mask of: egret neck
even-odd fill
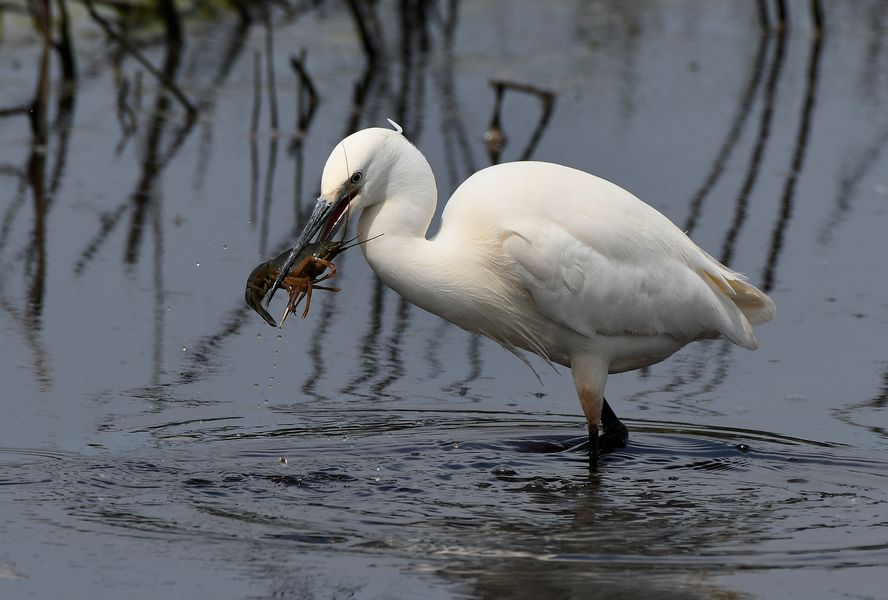
[[[445,226],[430,240],[426,236],[436,209],[437,195],[434,177],[427,162],[417,151],[420,160],[408,160],[393,166],[385,199],[364,209],[358,221],[358,234],[365,257],[373,270],[389,287],[418,306],[453,322],[464,329],[481,332],[496,331],[490,326],[492,320],[500,320],[493,313],[497,305],[502,306],[502,292],[495,283],[501,279],[495,276],[492,252],[479,252],[478,245],[490,237],[469,228],[452,228]]]
[[[396,190],[395,181],[389,184],[387,191],[394,194],[363,210],[358,221],[358,238],[367,261],[378,276],[392,289],[427,310],[441,304],[441,294],[453,289],[453,283],[442,276],[442,266],[447,264],[441,255],[440,242],[425,238],[435,212],[436,194],[433,177],[429,170],[430,185],[413,185]],[[471,260],[471,255],[466,255],[465,260]]]

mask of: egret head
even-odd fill
[[[383,201],[387,196],[394,168],[405,151],[412,146],[399,132],[381,128],[369,128],[357,132],[342,140],[332,151],[326,163],[321,180],[321,195],[318,200],[318,206],[326,205],[332,208],[322,227],[319,239],[325,239],[337,231],[352,216],[359,214],[361,210]]]
[[[399,127],[395,130],[380,128],[364,129],[348,136],[333,149],[326,163],[321,180],[321,194],[309,219],[290,252],[290,256],[269,294],[277,290],[299,252],[317,235],[320,242],[328,240],[352,217],[364,209],[382,202],[391,194],[393,189],[401,189],[415,179],[416,164],[431,175],[431,170],[421,153],[402,135]]]

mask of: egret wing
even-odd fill
[[[773,316],[773,304],[769,298],[699,248],[666,217],[625,190],[601,178],[565,166],[536,162],[519,162],[488,168],[468,179],[454,195],[444,213],[442,230],[450,220],[477,231],[497,227],[506,261],[545,317],[585,336],[668,335],[684,341],[722,334],[745,348],[757,346],[750,322],[762,322]],[[497,193],[507,187],[509,194]]]

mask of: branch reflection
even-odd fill
[[[722,249],[720,260],[724,265],[730,266],[735,248],[736,241],[746,219],[748,201],[760,173],[761,165],[770,135],[779,82],[786,51],[786,38],[782,35],[777,36],[776,48],[769,69],[769,73],[764,92],[763,106],[758,130],[748,168],[736,200],[735,211],[730,227],[726,234]]]
[[[806,75],[806,86],[794,149],[790,164],[789,174],[786,179],[781,197],[780,213],[772,233],[771,242],[766,264],[762,277],[763,284],[762,289],[767,292],[772,290],[776,276],[776,270],[783,247],[785,232],[792,215],[797,181],[804,164],[809,141],[817,90],[823,36],[813,37]]]

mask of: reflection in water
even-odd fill
[[[835,200],[835,205],[828,218],[822,227],[818,238],[819,244],[830,245],[836,230],[848,217],[852,211],[852,200],[857,194],[860,183],[871,171],[877,164],[888,141],[888,126],[884,126],[876,135],[874,140],[861,152],[852,152],[842,165],[841,170],[844,174],[840,178]]]
[[[469,385],[480,378],[483,373],[483,358],[481,354],[482,335],[475,333],[469,333],[468,335],[466,356],[469,369],[465,377],[444,387],[445,390],[452,392],[459,396],[463,397],[467,396],[470,390]]]
[[[56,110],[56,115],[53,125],[53,129],[58,132],[58,138],[55,164],[50,178],[48,204],[52,204],[59,189],[64,171],[67,157],[75,106],[77,86],[77,70],[70,30],[70,22],[66,3],[62,0],[58,0],[56,4],[59,11],[58,30],[59,40],[53,45],[59,55],[61,70],[61,81],[57,91],[58,95]]]
[[[266,71],[268,90],[270,123],[272,139],[277,136],[279,128],[277,94],[276,89],[274,59],[274,28],[271,23],[271,11],[269,7],[263,5],[263,21],[265,33]]]
[[[0,177],[14,178],[18,180],[17,189],[4,214],[0,228],[0,251],[4,250],[8,241],[10,238],[11,228],[19,211],[24,204],[29,181],[25,170],[19,167],[10,165],[0,165]]]
[[[764,72],[765,60],[771,39],[770,36],[763,35],[759,37],[756,54],[750,69],[750,75],[743,92],[735,115],[731,122],[731,126],[722,145],[715,157],[708,173],[701,185],[691,197],[688,217],[684,225],[683,229],[688,235],[692,234],[700,217],[704,201],[721,177],[723,173],[727,162],[735,149],[745,124],[751,112],[752,106]]]
[[[156,69],[127,36],[116,29],[103,17],[99,13],[91,0],[82,0],[92,18],[108,36],[116,41],[121,52],[125,51],[130,54],[170,92],[183,107],[191,120],[197,115],[197,109],[179,88],[174,79],[175,73],[171,73],[165,66],[162,70]],[[172,0],[157,0],[157,14],[165,27],[168,46],[171,42],[176,45],[176,55],[181,49],[182,33],[178,11]],[[124,18],[129,11],[125,11]]]
[[[387,355],[387,364],[383,371],[384,376],[370,388],[375,396],[385,395],[388,387],[399,380],[404,374],[402,352],[403,338],[409,326],[410,303],[403,298],[399,297],[397,303],[397,309],[395,315],[395,322],[390,336],[386,343]]]
[[[873,433],[884,441],[888,441],[888,426],[875,424],[883,422],[874,417],[873,413],[880,414],[888,410],[888,364],[881,376],[880,388],[873,398],[853,404],[841,407],[835,410],[835,414],[841,421],[854,426],[861,427]]]
[[[26,326],[37,330],[41,329],[41,318],[43,309],[46,278],[46,219],[47,207],[46,180],[46,149],[48,141],[49,81],[49,62],[52,45],[51,36],[51,5],[49,0],[44,0],[33,6],[35,20],[39,25],[42,41],[42,48],[38,68],[37,84],[29,115],[32,134],[31,154],[28,162],[27,173],[32,190],[34,205],[34,225],[30,247],[26,259],[26,271],[31,274],[32,280],[29,287],[26,314]]]
[[[498,164],[502,152],[506,145],[508,139],[503,129],[501,114],[503,100],[506,91],[513,91],[533,96],[539,99],[541,105],[538,119],[518,160],[524,161],[531,160],[551,117],[556,96],[554,92],[524,83],[511,81],[491,80],[490,84],[495,90],[493,113],[484,136],[484,140],[491,166]],[[463,397],[469,393],[469,385],[480,378],[483,373],[483,359],[481,353],[482,336],[476,333],[469,333],[467,341],[467,350],[466,354],[469,371],[465,377],[443,388]],[[470,176],[474,172],[470,172],[465,175]]]
[[[296,94],[296,112],[294,130],[288,152],[294,157],[294,223],[293,236],[297,235],[303,225],[301,202],[303,185],[304,145],[305,137],[316,112],[318,104],[318,97],[316,89],[305,67],[306,53],[303,49],[298,57],[294,55],[290,57],[290,64],[298,79],[298,84]],[[311,209],[307,206],[305,210]]]
[[[165,309],[162,265],[163,259],[163,237],[161,200],[157,184],[160,173],[178,148],[175,142],[165,158],[161,154],[161,144],[168,121],[169,99],[165,88],[159,88],[152,113],[149,118],[143,150],[141,177],[131,198],[132,206],[130,228],[127,238],[124,263],[131,266],[137,262],[141,246],[140,242],[146,219],[150,218],[154,252],[152,273],[153,281],[153,365],[150,384],[159,385],[162,368],[162,356]],[[171,2],[159,2],[159,8],[165,27],[166,52],[163,64],[163,76],[167,82],[174,82],[179,68],[183,43],[178,14]],[[194,124],[194,118],[189,118],[180,130],[186,133],[180,135],[183,140]]]
[[[477,166],[465,127],[458,97],[455,92],[453,46],[455,34],[457,30],[459,10],[459,0],[451,0],[447,14],[441,26],[442,36],[440,52],[441,58],[439,65],[434,74],[438,83],[438,94],[443,105],[440,110],[440,130],[444,143],[444,157],[448,175],[448,189],[451,194],[467,175],[477,171]],[[456,162],[458,157],[462,158],[462,176]]]
[[[652,35],[652,30],[662,19],[647,19],[648,15],[654,13],[657,4],[653,2],[583,2],[578,4],[581,10],[576,19],[576,37],[590,46],[595,57],[602,46],[608,48],[609,52],[601,54],[619,62],[614,79],[618,78],[621,116],[627,124],[634,115],[639,86],[639,67],[641,42],[648,35]]]
[[[46,351],[40,338],[46,286],[47,258],[46,220],[49,207],[46,173],[46,161],[49,131],[50,55],[52,51],[52,12],[49,0],[29,5],[41,42],[34,94],[27,110],[31,132],[30,153],[25,172],[9,168],[9,174],[19,178],[19,190],[4,219],[0,250],[4,247],[13,220],[24,200],[26,188],[31,188],[34,216],[30,242],[26,245],[23,260],[25,275],[29,280],[23,309],[19,309],[4,294],[5,276],[0,281],[0,307],[11,316],[18,326],[32,354],[36,381],[41,390],[46,391],[52,387],[52,375]],[[60,94],[58,117],[61,128],[67,125],[73,105],[73,92],[66,89]],[[67,143],[64,138],[60,142],[56,162],[56,177],[61,177]],[[69,60],[63,72],[63,86],[67,89],[73,82],[73,62]],[[2,116],[12,117],[22,113],[16,108]]]
[[[533,598],[603,596],[645,597],[652,589],[671,597],[732,597],[722,578],[711,580],[707,574],[729,575],[746,569],[835,568],[850,565],[882,565],[888,556],[888,544],[878,534],[887,501],[879,489],[888,474],[888,464],[877,454],[759,431],[735,430],[657,421],[632,421],[636,437],[628,448],[608,456],[600,470],[589,473],[582,451],[571,450],[573,422],[541,422],[506,413],[387,411],[372,402],[355,413],[304,410],[298,428],[249,431],[229,419],[180,421],[157,425],[140,433],[173,450],[186,450],[174,464],[136,457],[30,456],[51,477],[28,485],[61,498],[81,527],[93,532],[185,538],[213,553],[223,551],[226,564],[254,554],[257,542],[277,560],[305,561],[317,553],[326,558],[348,554],[346,565],[406,556],[419,557],[413,564],[447,582],[465,581],[475,596]],[[284,590],[305,579],[297,570],[263,570],[262,583]],[[848,528],[873,528],[855,539],[835,534]],[[338,585],[346,574],[317,571],[315,575]],[[802,549],[785,543],[798,536],[812,541]],[[284,447],[289,464],[278,463]],[[343,429],[355,437],[340,439]]]
[[[430,46],[426,6],[427,0],[405,0],[400,3],[401,47],[400,91],[397,97],[396,108],[397,121],[403,125],[413,143],[418,144],[423,133],[427,56]],[[384,394],[389,386],[399,380],[404,374],[403,361],[401,357],[404,336],[410,326],[411,304],[399,296],[392,331],[385,345],[387,353],[387,363],[384,369],[378,371],[379,380],[370,387],[375,396]],[[378,277],[375,282],[376,287],[385,287]]]
[[[384,98],[389,88],[381,79],[388,75],[388,71],[380,66],[378,58],[382,48],[383,38],[377,14],[376,4],[359,0],[349,0],[350,12],[356,30],[362,41],[365,57],[365,66],[362,75],[353,85],[351,114],[342,137],[345,137],[358,129],[367,107],[368,98],[375,97]],[[347,394],[353,393],[378,373],[378,337],[382,328],[382,316],[384,300],[384,288],[381,282],[377,279],[374,286],[373,298],[369,306],[368,321],[368,330],[359,343],[361,365],[356,376],[339,389],[340,393]],[[316,370],[323,370],[323,352],[313,352]],[[328,319],[333,318],[323,314],[324,320],[318,325],[326,329]],[[315,344],[320,344],[320,339],[315,336]]]
[[[399,89],[395,98],[395,112],[397,120],[415,143],[421,138],[424,119],[427,59],[430,43],[429,38],[427,14],[427,0],[402,0],[399,5],[400,19],[400,42],[401,76]]]
[[[705,340],[697,342],[691,347],[684,349],[683,353],[670,359],[671,364],[671,377],[663,384],[631,394],[627,399],[635,403],[640,400],[657,395],[666,395],[665,401],[674,406],[680,407],[683,412],[699,415],[722,416],[720,411],[701,405],[701,398],[714,391],[724,383],[728,376],[732,365],[731,356],[734,350],[734,344],[727,340]],[[712,351],[717,344],[718,351]]]
[[[250,154],[251,191],[250,196],[249,222],[253,227],[257,222],[257,214],[259,187],[259,164],[257,139],[259,120],[261,112],[261,55],[260,51],[255,51],[253,58],[253,102],[251,116],[251,122],[249,140]]]
[[[142,148],[141,175],[130,198],[111,211],[102,214],[100,230],[81,253],[74,266],[75,273],[82,273],[92,260],[126,213],[131,215],[124,256],[125,265],[134,265],[140,257],[142,233],[149,221],[153,242],[153,325],[151,386],[159,385],[162,372],[162,357],[165,310],[165,298],[162,267],[163,259],[163,234],[162,209],[158,192],[160,175],[171,162],[190,134],[196,121],[189,115],[167,141],[171,114],[168,92],[173,92],[168,84],[158,89],[154,105],[147,121]],[[169,1],[158,4],[159,15],[164,26],[165,54],[160,79],[174,87],[180,65],[183,44],[181,23],[175,7]],[[199,110],[211,112],[215,93],[226,81],[244,46],[244,38],[248,30],[248,22],[241,19],[235,27],[224,52],[220,53],[221,61],[207,88],[199,97]]]
[[[794,196],[799,175],[803,167],[809,140],[817,87],[823,36],[814,36],[812,43],[806,75],[806,86],[793,155],[791,160],[789,173],[786,179],[781,197],[781,207],[778,219],[774,228],[766,264],[762,277],[763,284],[762,288],[766,293],[773,288],[777,264],[783,247],[785,230],[792,215]]]
[[[264,188],[262,210],[260,218],[260,230],[259,253],[262,257],[267,255],[268,236],[270,225],[270,220],[271,206],[274,194],[274,185],[275,173],[278,151],[278,135],[273,131],[269,138],[269,149],[264,182]]]
[[[888,55],[885,51],[885,33],[888,28],[888,3],[882,2],[872,2],[866,18],[866,24],[868,31],[868,38],[862,59],[863,68],[858,71],[858,85],[861,91],[861,95],[867,100],[867,104],[879,108],[882,90],[878,84],[885,82],[886,67],[885,63]]]
[[[133,134],[137,131],[138,125],[138,119],[136,114],[129,102],[130,80],[125,74],[121,74],[119,78],[117,98],[117,116],[121,131],[121,137],[115,149],[115,155],[120,155],[125,149]],[[123,53],[116,54],[122,59]]]
[[[242,51],[253,5],[236,1],[241,16],[230,37],[190,38],[169,78],[181,82],[201,114],[199,148],[170,91],[146,85],[154,96],[142,111],[133,59],[113,41],[122,78],[104,77],[98,92],[86,85],[114,63],[104,48],[94,64],[87,44],[65,87],[63,58],[50,49],[50,82],[44,158],[35,155],[34,132],[24,134],[22,159],[1,158],[0,175],[8,188],[0,216],[0,314],[38,387],[65,392],[39,395],[40,410],[78,411],[60,444],[82,444],[84,454],[0,450],[0,505],[13,511],[27,499],[29,539],[46,538],[52,548],[120,544],[121,556],[132,557],[141,543],[176,554],[181,539],[188,553],[224,566],[256,596],[299,594],[306,589],[353,591],[343,579],[383,572],[398,585],[419,573],[418,589],[454,596],[529,597],[643,596],[732,597],[731,585],[757,590],[777,571],[795,583],[814,572],[847,583],[850,571],[876,573],[888,563],[884,524],[887,465],[878,452],[888,435],[879,418],[888,407],[888,369],[876,363],[867,400],[835,400],[835,430],[835,440],[857,446],[817,443],[773,434],[664,422],[662,404],[682,421],[716,414],[704,398],[728,375],[745,378],[744,368],[732,369],[732,345],[720,340],[688,349],[663,376],[628,386],[657,385],[669,395],[645,406],[661,415],[633,422],[630,447],[609,456],[592,475],[576,442],[581,419],[569,405],[562,414],[535,413],[554,404],[529,401],[513,413],[490,410],[512,383],[477,381],[496,362],[483,363],[484,342],[432,320],[427,341],[412,332],[420,313],[381,287],[369,290],[368,315],[344,315],[341,296],[328,295],[288,357],[281,344],[281,371],[289,360],[296,378],[304,380],[295,411],[256,407],[237,385],[263,358],[242,347],[256,318],[239,298],[171,291],[188,287],[188,275],[177,275],[175,259],[213,236],[184,242],[165,227],[161,192],[218,184],[206,166],[237,159],[212,133],[233,107],[249,112],[250,55]],[[314,116],[304,56],[294,67],[299,83],[293,141],[297,230],[302,192],[302,151],[316,151],[308,137],[313,130],[378,124],[389,109],[432,147],[429,154],[450,190],[476,169],[481,130],[466,131],[466,124],[486,123],[494,94],[471,97],[506,59],[481,59],[454,44],[456,33],[473,36],[479,4],[405,2],[399,5],[353,0],[350,5],[364,17],[368,63],[356,78],[352,113]],[[66,346],[46,345],[68,333],[58,309],[79,309],[94,301],[93,290],[79,290],[64,304],[72,279],[86,289],[89,277],[75,278],[109,252],[127,252],[128,266],[152,259],[146,280],[102,281],[143,289],[154,312],[134,330],[138,363],[134,376],[147,386],[132,392],[131,380],[102,392],[98,403],[64,369]],[[833,213],[792,221],[793,236],[782,237],[792,215],[796,182],[779,181],[784,203],[775,226],[782,244],[801,244],[809,220],[831,235],[844,220],[851,230],[855,195],[878,170],[888,135],[881,122],[862,137],[818,142],[809,129],[838,108],[829,100],[854,88],[855,72],[818,75],[820,49],[811,49],[799,123],[788,118],[793,176],[820,183],[806,163],[834,148],[843,163]],[[704,181],[691,199],[690,227],[714,220],[711,186],[724,184],[737,157],[736,140],[749,130],[766,79],[774,79],[775,41],[749,36],[743,87],[723,95],[736,113],[728,125],[714,109],[711,124],[729,128],[713,162],[699,165]],[[89,148],[92,103],[107,103],[108,154],[117,140],[113,95],[125,88],[126,117],[137,127],[118,161],[131,193],[112,199],[87,232],[52,217],[72,208],[88,219],[94,203],[77,185],[92,184],[77,153]],[[135,45],[159,65],[169,51],[165,24],[122,9],[115,30],[147,38]],[[639,15],[637,96],[651,94],[649,64],[660,4],[622,7]],[[457,386],[457,393],[497,396],[474,413],[465,400],[445,404],[422,396],[429,383],[407,381],[406,371]],[[322,96],[340,88],[342,60],[312,52],[311,73]],[[164,379],[163,339],[172,337],[174,321],[192,341]],[[630,151],[651,115],[642,101],[625,130]],[[829,43],[830,64],[851,64],[860,44]],[[272,190],[257,151],[254,213]],[[216,115],[210,106],[233,64],[237,81],[220,98],[236,99]],[[559,120],[570,124],[585,114],[559,96]],[[190,314],[165,311],[174,300],[212,323],[203,332]],[[324,27],[336,4],[300,3],[320,8],[312,26]],[[151,561],[127,561],[142,582],[151,580]],[[782,166],[769,145],[759,168],[770,173]],[[322,351],[324,340],[346,335],[340,355]],[[197,158],[194,178],[182,183],[181,170],[187,158]],[[797,426],[774,412],[772,426],[787,431]],[[289,31],[275,29],[280,63]],[[129,231],[123,251],[115,237],[125,219]],[[516,139],[534,127],[530,117],[523,131],[500,122]],[[735,233],[738,239],[760,214],[753,211]],[[560,92],[581,78],[571,72],[557,84]],[[778,140],[784,124],[774,114],[771,139]],[[343,384],[352,395],[346,403],[334,396]],[[745,401],[726,391],[722,407]],[[258,86],[268,89],[260,54]],[[55,431],[48,427],[34,431],[43,441]],[[620,62],[612,47],[595,51]],[[270,42],[256,26],[254,43]],[[253,245],[259,232],[239,232]],[[25,123],[21,111],[1,115]],[[809,293],[795,281],[789,293]]]
[[[267,248],[270,213],[274,192],[273,188],[278,150],[279,125],[276,86],[274,71],[274,42],[270,11],[269,7],[264,7],[265,51],[265,57],[270,126],[269,150],[264,183],[263,208],[261,216],[259,252],[264,257],[267,253]]]
[[[375,376],[378,372],[378,353],[379,347],[378,340],[382,327],[383,302],[384,298],[384,287],[378,279],[374,286],[373,295],[368,307],[369,326],[367,331],[361,339],[359,344],[360,352],[360,365],[357,375],[338,391],[343,394],[352,394]]]
[[[423,93],[419,92],[425,85],[425,55],[428,50],[427,34],[423,32],[427,25],[424,8],[420,0],[416,2],[407,1],[400,3],[400,89],[395,109],[395,120],[403,125],[412,142],[417,143],[421,134]],[[391,337],[386,344],[391,370],[384,372],[380,365],[379,356],[380,345],[378,337],[382,329],[382,317],[386,289],[381,280],[375,278],[372,304],[368,319],[368,330],[361,342],[361,368],[357,375],[341,389],[341,393],[353,393],[367,384],[375,393],[379,393],[403,375],[400,359],[402,337],[408,326],[410,312],[408,304],[396,310],[396,320]],[[377,75],[377,58],[386,51],[375,5],[354,0],[350,4],[357,29],[363,40],[367,64],[364,80],[355,86],[355,101],[351,121],[344,135],[348,135],[360,127],[360,120],[369,96],[370,84],[378,81],[374,96],[377,103],[392,100],[389,93],[390,87],[385,81],[390,73],[382,69]],[[373,385],[369,383],[376,376],[382,380]],[[409,123],[414,123],[415,131],[411,131]],[[366,17],[368,22],[357,22]],[[416,57],[416,46],[420,56]]]
[[[201,337],[189,346],[190,350],[186,363],[172,383],[178,385],[193,383],[204,379],[215,364],[213,361],[216,355],[231,338],[238,333],[255,313],[241,300],[236,308],[230,310],[220,318],[221,322],[217,330],[211,334]]]
[[[221,54],[222,58],[217,72],[206,89],[198,98],[198,110],[203,114],[211,114],[214,102],[214,95],[227,80],[232,70],[242,53],[252,21],[250,14],[236,2],[239,18],[233,28]],[[207,119],[203,123],[204,133],[199,151],[193,187],[198,190],[203,187],[204,179],[210,160],[213,147],[212,136],[215,120]],[[214,52],[213,59],[218,54]]]
[[[737,197],[734,215],[723,244],[722,253],[719,259],[725,265],[730,266],[734,251],[735,244],[740,231],[746,219],[748,200],[760,173],[762,159],[770,135],[772,119],[776,100],[777,88],[786,51],[786,37],[778,34],[774,54],[772,58],[764,91],[764,97],[760,123],[749,164],[743,183]]]
[[[792,202],[799,173],[802,168],[810,134],[823,36],[814,36],[806,76],[806,89],[789,174],[786,179],[781,200],[781,211],[774,227],[766,268],[763,275],[763,290],[772,290],[776,265],[782,245],[784,233],[792,214]],[[761,120],[748,170],[737,199],[733,220],[724,240],[721,262],[729,266],[739,233],[746,219],[748,200],[759,174],[764,153],[770,134],[777,89],[785,53],[785,35],[779,34],[766,85]],[[703,200],[717,181],[740,133],[761,75],[762,61],[770,38],[762,36],[751,76],[730,131],[704,183],[692,198],[690,212],[685,228],[689,234],[698,220]],[[731,345],[723,341],[716,358],[712,377],[695,391],[682,391],[682,397],[689,398],[710,393],[726,379],[730,364]],[[687,383],[699,380],[699,372],[684,373],[678,368],[669,382],[658,388],[632,395],[635,399],[659,392],[676,393]],[[704,345],[697,352],[707,352]]]
[[[525,161],[530,160],[551,117],[554,104],[555,96],[553,92],[526,83],[497,80],[489,82],[495,91],[494,111],[484,137],[491,164],[497,164],[507,141],[501,122],[502,102],[506,91],[514,91],[537,97],[541,103],[540,115],[527,143],[518,160]]]
[[[383,38],[377,12],[376,3],[368,0],[348,0],[352,18],[361,41],[367,62],[375,64],[382,50]]]

